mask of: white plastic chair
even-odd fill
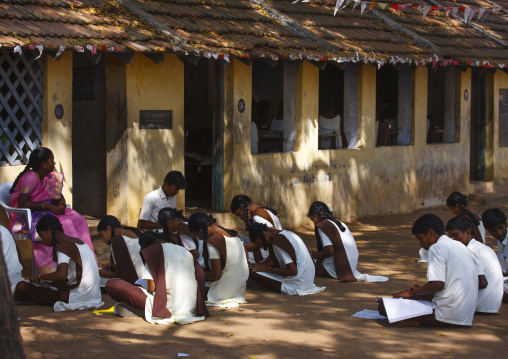
[[[13,213],[24,214],[27,222],[27,231],[30,231],[32,225],[32,221],[31,210],[28,208],[20,208],[10,207],[11,199],[10,193],[10,189],[12,186],[13,182],[5,182],[0,185],[0,205],[3,207],[7,214],[8,219],[10,220],[10,216],[9,213]]]

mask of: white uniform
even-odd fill
[[[461,243],[443,235],[429,249],[427,278],[429,282],[434,281],[441,281],[445,283],[444,289],[435,293],[434,297],[431,304],[435,312],[435,319],[447,323],[461,325],[471,326],[476,308],[478,295],[478,277],[474,261],[468,249]]]
[[[54,304],[54,310],[57,312],[68,310],[98,308],[105,304],[101,301],[100,278],[98,269],[94,254],[87,244],[77,245],[82,263],[82,277],[79,286],[70,290],[69,299],[69,303],[59,301]],[[68,263],[68,284],[76,283],[76,263],[65,254],[57,251],[58,264],[63,263]]]
[[[388,277],[365,274],[360,273],[356,268],[358,263],[359,255],[355,240],[352,234],[346,225],[342,223],[345,228],[344,232],[340,231],[339,227],[332,221],[328,220],[334,225],[339,232],[343,243],[352,273],[358,281],[373,282],[383,282],[388,281]],[[334,278],[337,278],[334,260],[334,256],[331,256],[323,260],[323,265],[327,273]],[[318,230],[322,243],[323,248],[327,246],[333,245],[331,240],[319,227]]]
[[[126,236],[122,236],[128,249],[129,254],[139,279],[143,275],[144,271],[144,265],[140,253],[141,248],[140,247],[138,238],[133,238]],[[116,258],[115,260],[114,252],[112,247],[110,247],[112,256],[115,263],[116,263]]]
[[[489,247],[481,243],[474,239],[473,239],[468,243],[467,247],[471,253],[476,264],[478,275],[484,275],[486,278],[488,283],[487,287],[478,291],[478,300],[476,310],[477,312],[492,313],[497,313],[501,305],[503,296],[503,286],[504,282],[501,267],[497,259],[495,252]]]
[[[224,236],[226,244],[226,248],[227,256],[225,266],[219,279],[215,281],[206,282],[206,285],[210,287],[206,304],[211,306],[232,307],[236,307],[243,303],[247,303],[245,299],[245,295],[246,283],[249,276],[249,271],[243,243],[238,237],[230,237]],[[206,243],[209,254],[209,260],[216,259],[220,259],[220,253],[211,243]],[[211,266],[210,260],[208,266]]]
[[[0,241],[2,245],[2,250],[5,261],[7,268],[7,272],[11,288],[11,292],[13,293],[18,282],[22,280],[22,266],[19,261],[18,255],[15,242],[12,235],[6,227],[0,226]]]
[[[143,199],[143,203],[141,212],[139,218],[141,220],[149,221],[158,223],[158,214],[160,209],[168,207],[175,208],[176,204],[176,196],[171,197],[167,197],[163,191],[161,186],[159,188],[147,194]]]
[[[205,320],[205,316],[196,316],[197,286],[198,286],[195,274],[194,260],[192,254],[182,247],[171,243],[162,244],[164,256],[164,264],[167,298],[167,308],[172,314],[171,318],[160,318],[152,316],[154,300],[154,294],[149,293],[144,289],[142,289],[147,295],[145,306],[145,318],[149,323],[166,324],[176,323],[181,324],[188,324],[197,321]],[[145,269],[141,279],[146,281],[154,279],[148,267],[145,264]]]
[[[504,272],[508,271],[508,233],[507,236],[503,241],[498,241],[498,247],[497,256],[501,266],[503,272]],[[505,281],[504,287],[504,291],[508,296],[508,281]]]
[[[297,274],[293,276],[282,276],[274,273],[264,272],[259,272],[259,274],[282,283],[281,288],[281,293],[292,295],[300,295],[300,296],[319,293],[325,289],[325,287],[318,287],[314,285],[315,270],[315,266],[307,248],[301,238],[292,232],[285,230],[278,233],[287,238],[294,249],[296,257]],[[274,244],[273,249],[281,268],[286,268],[288,263],[294,262],[289,254]]]

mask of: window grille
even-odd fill
[[[42,108],[42,99],[44,94],[43,85],[43,78],[44,64],[42,59],[35,60],[34,52],[26,50],[20,55],[7,50],[0,50],[0,166],[8,166],[26,164],[31,151],[39,146],[42,142],[41,123],[43,115]]]

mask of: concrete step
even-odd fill
[[[472,193],[468,196],[468,200],[476,202],[483,205],[491,207],[494,207],[500,204],[506,204],[508,201],[508,195],[500,193]]]
[[[469,193],[491,193],[496,192],[496,187],[494,183],[494,181],[470,181],[469,186]]]

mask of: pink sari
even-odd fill
[[[47,214],[55,215],[61,222],[65,234],[71,237],[79,238],[89,246],[93,253],[93,248],[87,223],[83,216],[71,209],[67,208],[64,215],[56,215],[52,212],[48,211],[32,211],[32,227],[28,233],[29,237],[33,242],[33,253],[36,266],[40,273],[47,273],[56,270],[57,263],[53,261],[53,255],[52,248],[41,243],[36,231],[36,227],[38,222],[41,217]],[[11,207],[18,207],[18,199],[20,194],[30,194],[30,201],[37,202],[51,203],[57,205],[62,196],[63,180],[63,174],[52,172],[40,182],[38,174],[33,171],[27,171],[20,179],[14,190],[11,194]],[[10,226],[11,233],[27,230],[26,220],[24,215],[19,215],[12,212]]]

